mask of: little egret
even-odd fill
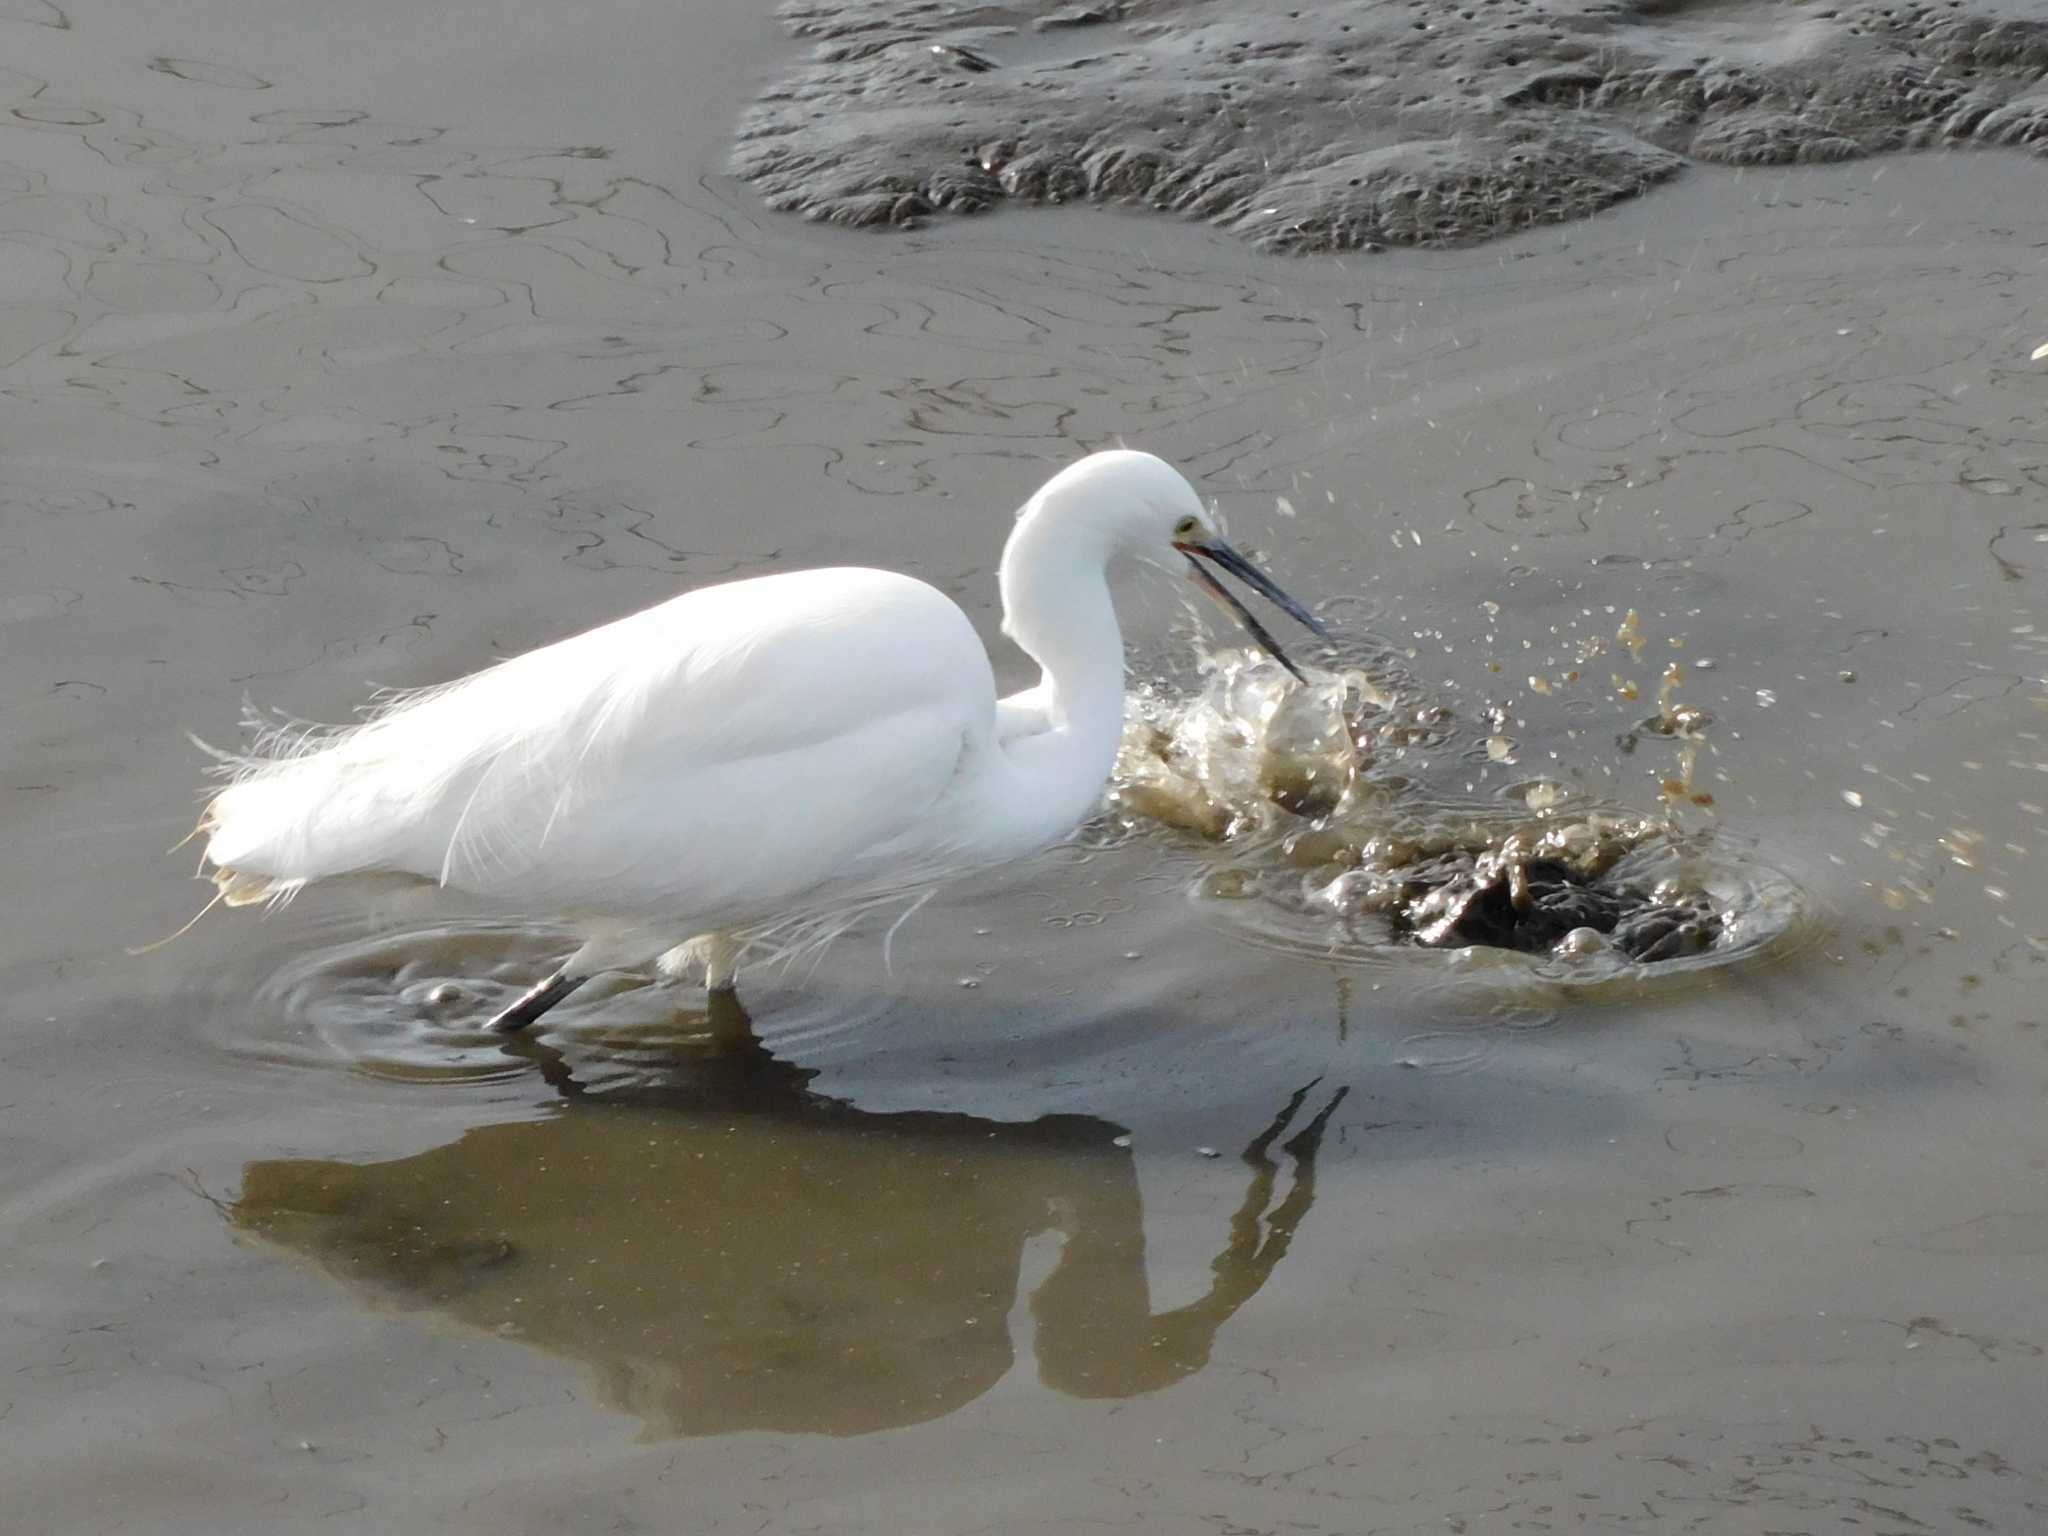
[[[900,573],[862,568],[812,569],[704,587],[440,687],[400,697],[354,727],[267,742],[229,764],[232,781],[211,799],[200,826],[221,898],[231,905],[285,898],[317,879],[382,872],[402,873],[569,922],[582,947],[491,1022],[499,1030],[524,1028],[600,970],[702,963],[711,989],[729,989],[747,948],[838,931],[855,914],[959,872],[1026,854],[1068,833],[1096,807],[1119,748],[1125,704],[1123,647],[1106,571],[1120,552],[1177,568],[1179,562],[1291,671],[1273,638],[1200,561],[1233,575],[1320,636],[1322,624],[1215,532],[1189,482],[1158,457],[1119,449],[1090,455],[1047,482],[1021,511],[1000,562],[1003,629],[1042,669],[1037,685],[999,700],[988,655],[959,606],[929,585]]]

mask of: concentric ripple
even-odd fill
[[[291,953],[254,991],[250,1039],[236,1043],[275,1060],[344,1066],[379,1077],[425,1083],[501,1081],[547,1068],[546,1055],[525,1038],[508,1038],[486,1028],[491,1017],[558,965],[577,942],[563,931],[536,924],[472,921],[409,926],[309,944]],[[645,978],[608,973],[595,979],[551,1014],[546,1032],[551,1039],[573,1038],[576,1078],[587,1087],[661,1073],[711,1033],[701,994],[685,988],[649,985]]]

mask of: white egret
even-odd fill
[[[695,956],[713,990],[730,988],[747,946],[809,931],[957,872],[1022,855],[1066,834],[1096,807],[1118,750],[1124,714],[1124,654],[1106,569],[1120,552],[1193,572],[1291,670],[1271,638],[1196,557],[1233,574],[1319,635],[1323,626],[1217,534],[1189,482],[1158,457],[1123,449],[1093,454],[1056,475],[1025,505],[1005,546],[999,573],[1005,632],[1042,667],[1036,686],[998,700],[989,658],[963,611],[935,588],[901,573],[857,568],[807,570],[709,586],[391,704],[356,726],[266,744],[232,766],[200,822],[221,897],[231,905],[287,897],[314,880],[393,871],[567,920],[583,943],[556,972],[491,1021],[507,1031],[528,1025],[596,972]]]

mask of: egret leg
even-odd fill
[[[490,1021],[486,1028],[497,1032],[510,1033],[525,1029],[590,979],[587,975],[571,975],[565,970],[558,970],[533,987]]]
[[[708,992],[735,995],[739,959],[743,949],[729,934],[712,932],[699,940],[705,968],[705,984]]]

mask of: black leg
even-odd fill
[[[533,1023],[588,980],[588,976],[572,976],[563,971],[557,971],[536,985],[490,1021],[487,1027],[493,1031],[509,1033],[518,1031]]]

